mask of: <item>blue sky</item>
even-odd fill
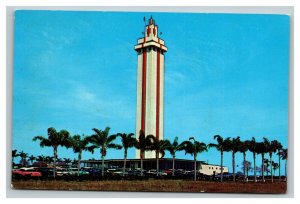
[[[58,130],[67,129],[72,135],[77,134],[92,135],[92,128],[102,129],[107,126],[111,127],[111,134],[119,132],[135,133],[136,95],[137,57],[133,48],[144,29],[143,17],[153,16],[169,50],[165,56],[165,99],[164,138],[173,140],[176,135],[183,141],[192,136],[206,143],[214,142],[213,136],[219,134],[225,137],[233,137],[240,136],[243,140],[255,137],[259,142],[264,137],[278,140],[287,148],[288,122],[288,78],[289,56],[289,17],[285,15],[206,14],[186,13],[83,12],[46,11],[16,11],[15,16],[14,48],[13,115],[13,149],[23,150],[31,155],[52,155],[52,148],[40,148],[38,142],[32,142],[32,138],[37,135],[47,135],[47,127],[54,127]],[[219,154],[215,149],[199,155],[197,159],[219,164]],[[59,157],[77,158],[71,149],[59,148]],[[123,158],[123,151],[109,150],[107,158]],[[92,155],[84,152],[83,159],[100,158],[99,150]],[[231,168],[231,153],[225,153],[225,164]],[[238,170],[240,170],[242,155],[237,153]],[[176,157],[192,159],[192,157],[181,152]],[[129,151],[129,158],[134,158],[134,148]],[[252,155],[248,152],[247,159],[252,161]]]

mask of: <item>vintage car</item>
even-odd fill
[[[26,168],[25,167],[18,169],[14,169],[12,172],[12,176],[15,177],[19,177],[23,178],[21,177],[33,178],[37,178],[42,176],[41,172],[37,171],[36,169],[31,167],[30,168]]]
[[[63,168],[56,168],[56,176],[61,177],[68,175],[68,173],[67,169]]]
[[[150,177],[154,177],[159,176],[159,177],[163,176],[167,176],[167,173],[163,171],[158,171],[158,174],[156,170],[157,169],[151,169],[147,171],[145,175]]]
[[[78,174],[78,168],[69,168],[67,171],[67,175],[72,176],[77,176]],[[89,175],[89,172],[85,170],[81,170],[80,168],[79,173],[80,174],[78,175],[83,176]]]

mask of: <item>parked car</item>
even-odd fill
[[[42,176],[41,172],[37,171],[35,168],[31,167],[29,168],[24,168],[16,169],[12,171],[12,176],[15,178],[38,178]]]
[[[168,175],[172,175],[173,170],[171,169],[167,169],[163,171]],[[175,171],[174,172],[175,174]]]
[[[91,177],[96,177],[97,178],[102,176],[102,170],[98,168],[91,168],[83,170],[87,172],[88,172]]]
[[[41,172],[42,176],[42,178],[53,178],[53,168],[43,167],[39,167],[35,169],[40,172]]]
[[[123,176],[123,169],[117,168],[113,169],[107,169],[106,174],[108,176]],[[124,177],[125,176],[129,175],[127,174],[129,173],[125,171]]]
[[[77,176],[78,174],[78,168],[69,168],[67,171],[67,175],[70,176]],[[81,170],[80,168],[79,172],[79,176],[82,176],[89,175],[89,172],[87,171]]]
[[[131,170],[127,171],[129,177],[130,176],[140,176],[141,174],[141,170],[139,169],[133,169],[135,170]],[[147,170],[143,170],[143,175],[145,175],[146,171]]]
[[[147,170],[146,175],[151,177],[156,176],[157,176],[157,172],[156,169],[152,169],[148,171]],[[158,171],[158,176],[167,176],[167,173],[163,171]]]
[[[147,175],[151,176],[152,175],[156,175],[156,170],[155,169],[151,169],[147,171],[146,174]]]
[[[187,174],[185,170],[183,169],[176,169],[174,173],[176,177],[177,176],[183,176]]]
[[[68,175],[68,173],[67,169],[63,168],[56,168],[56,176],[61,177]]]

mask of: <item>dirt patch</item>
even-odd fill
[[[286,182],[263,183],[259,183],[227,182],[217,182],[197,181],[175,180],[158,180],[136,181],[122,181],[124,180],[116,181],[53,181],[31,180],[26,181],[13,181],[12,185],[14,189],[18,189],[61,190],[76,190],[99,191],[117,191],[162,192],[194,192],[217,193],[245,193],[268,194],[282,194],[286,193],[287,187]]]

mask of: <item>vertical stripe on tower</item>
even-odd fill
[[[146,68],[147,58],[147,54],[146,47],[143,51],[142,71],[142,98],[141,115],[141,129],[146,135],[145,130],[145,122],[146,110],[145,112],[146,106]],[[142,158],[144,158],[144,152],[142,152]]]
[[[141,110],[142,108],[141,113],[142,114],[141,121],[141,128],[144,132],[145,130],[145,117],[146,111],[145,113],[146,99],[146,65],[147,55],[146,50],[143,50],[143,54],[142,71],[142,105]]]
[[[161,50],[157,49],[157,76],[156,83],[157,81],[156,88],[156,138],[159,139],[159,133],[160,127],[159,129],[160,119],[160,114],[159,116],[160,108],[160,51]]]

